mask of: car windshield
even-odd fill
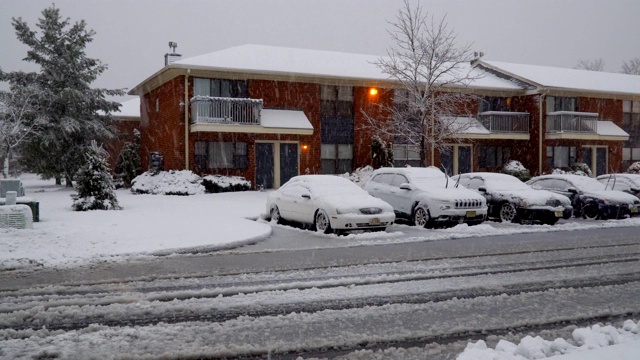
[[[592,178],[585,176],[576,176],[572,177],[570,181],[579,189],[583,191],[601,191],[605,190],[606,186],[602,183]]]
[[[422,190],[431,190],[434,188],[443,188],[447,186],[447,179],[444,174],[443,176],[417,177],[412,177],[411,181],[416,187]],[[455,185],[456,181],[448,177],[448,187],[452,187]]]
[[[488,191],[522,191],[531,190],[531,187],[530,187],[518,179],[507,176],[502,177],[490,178],[485,179],[485,183]]]
[[[313,195],[318,197],[331,196],[360,196],[365,195],[368,193],[355,184],[351,184],[347,182],[343,183],[337,183],[333,182],[328,184],[312,184],[310,187]]]

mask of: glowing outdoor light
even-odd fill
[[[370,88],[369,91],[369,95],[374,96],[378,94],[378,89],[376,88]]]
[[[308,145],[304,144],[301,146],[303,151],[307,151],[308,149]]]

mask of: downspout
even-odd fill
[[[184,132],[185,140],[185,170],[189,170],[190,166],[189,161],[189,112],[190,108],[188,98],[189,91],[189,87],[188,78],[190,73],[190,69],[187,69],[187,73],[185,75],[185,83],[184,106],[184,116],[185,134]]]
[[[543,140],[544,136],[543,131],[543,106],[545,95],[546,94],[540,94],[539,109],[539,144],[538,175],[542,175],[543,163]]]

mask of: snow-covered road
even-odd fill
[[[553,250],[524,252],[517,248],[499,254],[476,256],[450,256],[442,258],[343,266],[319,267],[297,270],[263,271],[214,275],[197,274],[174,278],[163,277],[17,288],[0,293],[0,339],[4,358],[39,356],[50,349],[62,357],[135,357],[146,358],[190,356],[202,357],[273,356],[302,351],[308,356],[322,354],[327,349],[341,349],[345,352],[372,344],[425,344],[436,340],[441,343],[478,334],[502,334],[518,330],[560,327],[564,323],[592,320],[612,319],[640,315],[640,248],[637,242],[622,244],[601,238],[600,245],[586,241],[589,246]],[[443,354],[448,351],[445,346],[438,351]]]

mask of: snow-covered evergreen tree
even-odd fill
[[[109,166],[106,160],[106,151],[93,140],[85,152],[86,164],[75,174],[77,194],[71,195],[73,202],[72,208],[76,211],[99,210],[118,210],[122,208],[119,205],[114,191],[114,187]]]
[[[20,72],[0,73],[0,81],[7,81],[14,84],[30,76],[41,91],[38,101],[42,115],[46,122],[40,129],[38,135],[29,140],[21,150],[22,158],[32,169],[46,178],[59,177],[64,176],[67,186],[72,186],[73,177],[84,161],[82,153],[89,145],[89,139],[95,139],[102,142],[114,136],[110,113],[117,110],[121,104],[106,100],[105,96],[115,96],[124,95],[123,90],[111,90],[99,88],[91,88],[91,83],[108,68],[98,60],[88,57],[85,52],[85,48],[93,39],[95,32],[87,29],[86,23],[82,20],[71,25],[70,20],[61,18],[59,9],[53,5],[43,10],[41,17],[36,25],[38,29],[33,30],[20,18],[13,18],[12,24],[16,32],[17,39],[29,48],[24,60],[40,65],[40,72],[27,74]]]
[[[140,131],[134,128],[134,143],[126,142],[118,157],[115,170],[116,174],[122,182],[122,185],[126,188],[130,188],[133,179],[137,176],[141,174],[140,143]]]

